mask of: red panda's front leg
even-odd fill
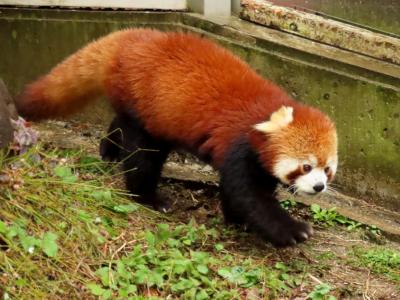
[[[308,237],[312,235],[312,227],[306,223],[296,220],[289,215],[287,211],[282,208],[274,195],[275,190],[279,180],[265,172],[258,160],[257,155],[246,141],[241,141],[233,146],[229,152],[220,170],[221,180],[221,194],[222,206],[225,218],[227,222],[245,224],[263,238],[269,241],[274,245],[280,247],[288,246],[305,241]]]

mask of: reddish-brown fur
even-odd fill
[[[300,176],[304,174],[304,172],[302,168],[303,167],[298,167],[298,168],[287,175],[286,177],[290,184],[294,184],[295,180]]]
[[[223,48],[206,39],[191,34],[173,33],[162,33],[158,31],[141,29],[116,32],[87,46],[58,65],[47,75],[27,87],[17,104],[21,113],[33,120],[66,115],[79,109],[97,95],[104,93],[109,97],[116,110],[133,111],[151,135],[169,140],[195,151],[201,155],[210,155],[215,166],[220,166],[230,144],[241,135],[249,135],[253,145],[259,152],[265,167],[270,168],[274,158],[283,153],[294,153],[296,157],[309,154],[310,146],[305,151],[301,145],[310,145],[320,164],[326,163],[327,152],[335,151],[334,143],[331,139],[334,127],[331,121],[318,110],[296,103],[281,89],[274,84],[262,78],[245,63]],[[294,121],[278,135],[266,135],[251,129],[254,124],[264,121],[283,105],[294,107]]]

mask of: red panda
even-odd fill
[[[279,204],[274,193],[279,182],[289,185],[296,193],[315,194],[325,191],[329,182],[333,180],[337,166],[337,137],[334,123],[321,111],[295,101],[277,85],[261,77],[244,62],[227,50],[208,40],[193,34],[177,33],[167,33],[146,29],[130,29],[112,33],[89,44],[59,64],[46,75],[27,86],[17,100],[17,107],[21,115],[31,120],[38,120],[69,115],[77,111],[100,94],[106,95],[113,106],[117,115],[109,127],[109,138],[101,141],[100,152],[104,159],[124,160],[127,187],[132,193],[140,196],[141,201],[163,209],[163,203],[157,200],[156,190],[163,164],[170,150],[178,147],[186,149],[212,165],[219,171],[222,209],[227,222],[247,225],[263,238],[277,246],[289,246],[305,240],[312,234],[312,228],[306,223],[293,219]],[[137,149],[155,149],[159,151],[137,151]]]

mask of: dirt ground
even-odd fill
[[[249,255],[261,257],[265,256],[274,261],[282,261],[297,268],[299,272],[307,265],[311,271],[309,278],[317,283],[323,282],[331,284],[341,291],[341,299],[400,299],[400,288],[399,283],[392,282],[383,275],[373,274],[369,268],[354,265],[348,262],[353,249],[366,249],[373,248],[377,241],[372,240],[362,232],[350,232],[340,226],[328,227],[321,225],[314,225],[315,233],[311,240],[298,247],[283,249],[276,249],[264,243],[251,234],[243,237],[239,234],[233,237],[230,243],[230,250],[241,253],[245,257]],[[173,209],[169,214],[186,223],[194,216],[198,223],[211,224],[215,218],[219,218],[221,214],[219,207],[217,188],[200,184],[180,182],[173,180],[162,180],[161,191],[172,199],[175,199]],[[308,207],[294,208],[291,212],[299,218],[311,221]],[[388,249],[400,249],[399,245],[383,239],[378,242],[385,244]]]
[[[215,227],[226,235],[225,246],[228,251],[234,252],[243,258],[250,257],[266,259],[270,262],[281,261],[290,267],[292,271],[301,274],[306,274],[304,280],[315,284],[326,283],[335,288],[335,294],[338,299],[400,299],[400,271],[394,269],[395,278],[385,275],[385,269],[377,268],[372,260],[370,266],[359,258],[372,249],[400,251],[400,245],[374,233],[367,229],[348,230],[343,225],[328,226],[324,224],[314,224],[315,234],[309,241],[296,247],[283,249],[276,249],[262,241],[250,233],[246,233],[244,228],[234,229],[225,226],[222,219],[218,199],[218,187],[216,183],[199,180],[181,180],[165,175],[160,185],[160,192],[169,198],[173,203],[172,209],[168,214],[173,220],[186,223],[192,218],[196,219],[197,223]],[[97,153],[98,140],[104,134],[101,127],[92,127],[84,125],[72,125],[62,122],[54,122],[49,125],[44,124],[39,126],[42,141],[49,141],[59,147],[74,148],[83,147],[92,153]],[[190,175],[194,169],[206,168],[202,171],[209,172],[209,168],[175,154],[170,159],[170,163],[190,168]],[[296,217],[312,222],[312,216],[309,207],[301,205],[289,208]],[[305,299],[307,295],[300,288],[295,299]]]

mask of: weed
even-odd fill
[[[57,235],[52,232],[48,232],[44,233],[41,237],[36,237],[27,233],[26,228],[25,219],[21,219],[12,224],[9,227],[5,222],[0,221],[0,233],[2,236],[3,242],[10,244],[12,243],[20,245],[26,253],[32,254],[38,249],[42,251],[49,257],[56,257],[58,249],[57,241]]]
[[[376,225],[366,225],[366,229],[373,234],[377,236],[380,236],[382,234],[380,230],[378,229]]]
[[[297,202],[295,200],[291,199],[287,199],[285,200],[280,202],[281,206],[285,209],[288,210],[296,207],[297,206]]]
[[[347,218],[341,215],[337,212],[335,207],[328,209],[324,209],[320,207],[320,206],[316,204],[312,204],[310,208],[313,218],[315,222],[326,226],[333,226],[336,224],[340,224],[346,227],[348,231],[354,230],[363,226],[364,225],[360,223]]]
[[[330,285],[323,283],[318,285],[317,285],[312,292],[308,295],[308,299],[315,300],[336,300],[336,297],[329,295],[332,289]]]
[[[312,204],[310,208],[313,216],[314,221],[318,223],[330,226],[333,226],[336,222],[338,214],[337,215],[336,208],[324,209],[322,209],[319,205],[315,204]]]

